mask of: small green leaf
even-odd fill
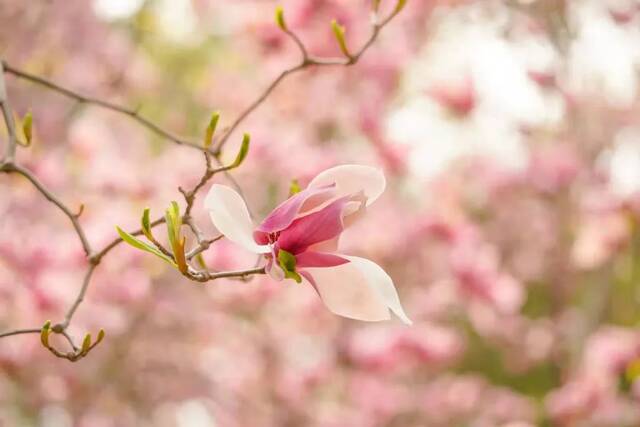
[[[276,7],[275,14],[276,22],[279,28],[283,30],[284,31],[288,31],[285,20],[283,7],[279,5],[279,6]]]
[[[180,238],[180,230],[182,223],[178,203],[172,200],[170,207],[166,210],[165,214],[165,218],[167,226],[167,230],[170,243],[174,251]]]
[[[219,120],[220,114],[217,110],[212,115],[208,126],[205,132],[204,145],[204,149],[209,149],[213,142],[213,137],[215,133],[217,125]]]
[[[290,197],[298,193],[302,190],[297,179],[293,179],[290,184],[289,193],[289,197]]]
[[[102,329],[100,329],[97,336],[96,340],[94,344],[94,346],[98,344],[104,339],[105,335],[105,331]]]
[[[88,332],[88,334],[86,334],[83,340],[81,348],[81,354],[87,354],[91,346],[91,336]]]
[[[51,321],[47,320],[43,326],[41,330],[41,343],[42,343],[44,347],[49,348],[49,343],[48,339],[51,332],[50,328],[51,326]]]
[[[150,210],[149,208],[145,208],[141,219],[141,228],[143,233],[150,241],[154,240],[153,236],[151,232],[150,219]]]
[[[296,271],[296,260],[294,255],[284,250],[280,249],[278,253],[278,260],[279,264],[283,270],[286,278],[290,278],[294,280],[298,283],[302,283],[302,278]]]
[[[118,233],[121,239],[128,244],[136,248],[155,255],[167,262],[174,267],[178,267],[177,266],[173,259],[164,254],[156,248],[140,240],[118,227],[116,227]]]
[[[32,112],[28,111],[24,117],[22,121],[22,126],[23,134],[24,134],[27,146],[31,144],[33,135],[32,130],[33,123],[33,119]]]
[[[178,204],[176,201],[172,201],[171,204],[172,213],[176,221],[177,228],[178,227],[182,225],[180,213],[180,209]]]
[[[186,238],[183,236],[178,242],[176,246],[173,249],[175,258],[178,268],[180,272],[185,273],[188,271],[188,266],[186,262],[185,249]]]
[[[331,23],[332,29],[335,37],[339,45],[341,51],[347,58],[353,58],[347,46],[345,36],[345,28],[339,24],[334,18]]]
[[[235,168],[241,165],[248,153],[250,144],[250,136],[247,132],[243,136],[243,138],[240,149],[234,161],[230,166],[230,168]]]

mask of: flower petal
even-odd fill
[[[329,310],[338,315],[359,320],[370,321],[388,320],[390,316],[389,310],[384,301],[374,289],[368,284],[368,279],[355,264],[350,262],[339,266],[324,268],[305,268],[300,274],[307,279],[316,290]],[[311,276],[311,280],[306,276]]]
[[[346,197],[334,201],[323,208],[312,213],[294,220],[289,227],[281,231],[277,241],[279,247],[295,255],[305,251],[310,246],[314,244],[332,239],[340,234],[343,230],[343,210],[348,201]]]
[[[367,200],[366,204],[367,206],[374,202],[383,192],[386,186],[386,181],[383,173],[378,169],[369,166],[359,165],[341,165],[326,170],[317,175],[309,184],[307,188],[314,188],[323,187],[332,184],[336,184],[337,196],[344,196],[351,195],[363,192]]]
[[[261,223],[256,230],[258,232],[271,233],[283,230],[291,224],[306,201],[316,196],[325,196],[336,188],[334,184],[320,187],[308,188],[294,195],[282,203],[271,212]]]
[[[349,262],[349,260],[337,255],[327,253],[308,251],[306,251],[296,255],[296,268],[321,267],[331,267],[341,265]]]
[[[341,255],[341,257],[349,260],[353,266],[359,270],[367,279],[369,285],[381,298],[389,309],[395,314],[405,323],[410,325],[412,322],[405,313],[400,302],[399,298],[392,279],[379,265],[368,259],[352,256]]]
[[[241,196],[232,189],[224,185],[214,184],[209,191],[204,201],[205,208],[209,211],[211,219],[217,229],[230,240],[242,246],[248,250],[255,253],[267,253],[271,251],[269,245],[258,245],[254,240],[252,234],[254,226],[245,203]]]

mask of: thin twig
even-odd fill
[[[17,137],[14,120],[9,102],[9,98],[6,92],[6,86],[4,80],[4,73],[0,77],[0,107],[7,130],[8,136],[8,142],[3,163],[12,163],[15,159],[17,143]],[[0,71],[3,71],[2,63],[0,63]]]
[[[63,202],[48,189],[28,170],[14,163],[6,163],[0,166],[0,171],[7,173],[17,173],[28,179],[31,183],[46,199],[52,203],[69,218],[76,233],[82,245],[85,254],[87,258],[91,258],[92,254],[91,246],[79,222],[77,214],[72,212]]]
[[[301,62],[294,66],[281,72],[267,87],[264,92],[255,99],[232,123],[220,139],[215,152],[219,153],[231,135],[244,120],[263,103],[287,76],[315,66],[351,66],[357,63],[365,52],[371,47],[378,37],[380,32],[397,14],[397,12],[393,12],[383,20],[379,22],[374,14],[372,29],[370,36],[356,53],[344,58],[320,58],[309,55],[308,51],[297,35],[288,29],[284,31],[294,42],[298,47],[302,56]]]
[[[0,338],[18,335],[25,334],[32,334],[37,333],[38,335],[41,331],[41,329],[39,328],[33,328],[29,329],[19,329],[6,332],[2,333],[0,333]]]
[[[183,145],[202,150],[201,145],[187,139],[181,137],[163,128],[141,115],[137,109],[133,109],[94,97],[85,95],[53,82],[53,81],[40,77],[14,67],[6,61],[1,61],[6,73],[45,87],[51,90],[76,101],[82,104],[92,105],[128,116],[152,132],[177,144]]]

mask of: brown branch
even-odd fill
[[[15,128],[15,122],[12,114],[8,96],[6,92],[6,88],[4,78],[4,73],[0,77],[0,109],[1,109],[5,125],[7,129],[8,137],[8,141],[5,155],[3,163],[10,163],[15,160],[15,156],[17,144],[17,136]],[[3,72],[3,66],[0,61],[0,72]]]
[[[37,84],[83,104],[92,105],[127,116],[152,132],[175,143],[204,151],[206,162],[206,169],[201,179],[192,190],[186,191],[180,188],[187,204],[183,221],[195,235],[198,245],[184,256],[189,260],[198,255],[224,236],[206,239],[193,221],[190,216],[198,191],[203,188],[212,177],[218,173],[225,173],[240,193],[242,189],[227,172],[234,167],[222,165],[219,156],[223,147],[233,133],[244,120],[262,104],[287,76],[313,66],[353,66],[376,40],[381,30],[385,26],[396,16],[400,9],[396,8],[388,17],[379,22],[375,13],[370,37],[355,54],[349,54],[344,58],[319,58],[310,56],[304,44],[296,34],[285,28],[284,32],[291,38],[298,47],[302,55],[301,63],[281,72],[267,87],[232,123],[216,144],[217,148],[213,151],[204,149],[201,145],[175,135],[140,115],[138,111],[107,101],[79,93],[46,79],[13,67],[4,60],[0,60],[0,107],[9,137],[4,158],[0,162],[0,172],[21,174],[49,201],[65,214],[71,222],[81,243],[89,264],[79,292],[66,314],[63,322],[53,326],[50,331],[63,335],[75,351],[63,354],[51,346],[46,347],[55,355],[75,362],[88,353],[79,350],[72,338],[66,331],[70,324],[74,315],[84,299],[94,273],[104,256],[121,243],[123,239],[117,238],[94,254],[85,233],[78,220],[83,211],[83,205],[78,212],[74,213],[52,193],[28,170],[15,163],[15,155],[18,142],[15,125],[4,82],[4,73]],[[242,279],[257,274],[265,274],[265,267],[257,267],[245,270],[221,272],[199,271],[190,268],[183,274],[191,280],[206,282],[222,278],[237,278]],[[42,328],[12,330],[0,334],[0,338],[24,334],[42,333]],[[163,217],[149,224],[154,227],[165,222]],[[214,169],[210,163],[212,154],[219,167]],[[136,235],[144,233],[139,229],[129,234]]]
[[[373,44],[377,39],[382,29],[399,13],[400,9],[396,9],[382,21],[378,21],[377,10],[374,14],[371,33],[369,37],[358,51],[344,58],[320,58],[311,56],[301,39],[293,32],[286,27],[282,30],[290,37],[297,46],[301,54],[301,62],[294,66],[281,72],[253,102],[236,118],[217,142],[217,148],[213,151],[213,156],[221,167],[216,170],[212,169],[211,164],[210,153],[205,151],[206,165],[205,172],[194,189],[188,192],[180,189],[186,201],[186,216],[189,216],[199,190],[206,185],[211,178],[218,172],[227,172],[230,168],[222,166],[219,156],[225,144],[233,133],[245,119],[259,107],[288,76],[314,66],[351,66],[357,63],[363,55]],[[241,192],[240,186],[232,180],[235,187]]]
[[[201,145],[176,135],[142,116],[137,109],[133,109],[94,97],[85,95],[60,85],[52,81],[32,74],[14,67],[7,62],[3,60],[2,65],[4,68],[4,72],[18,78],[26,80],[44,87],[76,101],[82,104],[92,105],[128,116],[152,132],[177,144],[187,146],[201,150]]]
[[[38,335],[41,331],[41,329],[39,328],[33,328],[29,329],[19,329],[6,332],[2,333],[0,333],[0,338],[18,335],[25,334],[32,334],[37,333]]]
[[[378,21],[377,15],[374,14],[371,33],[369,37],[357,52],[345,58],[320,58],[311,56],[305,46],[296,34],[288,29],[283,30],[294,42],[298,47],[302,56],[301,62],[294,66],[281,72],[267,87],[264,92],[255,99],[232,123],[218,142],[215,153],[220,153],[223,147],[231,135],[244,120],[263,103],[287,76],[315,66],[351,66],[357,63],[365,52],[370,48],[377,39],[381,30],[398,14],[399,10],[393,12],[382,21]]]
[[[199,271],[191,270],[187,273],[187,277],[191,280],[201,282],[207,282],[212,281],[223,278],[238,278],[243,279],[249,276],[260,274],[266,274],[265,267],[258,267],[244,270],[232,271],[219,272]]]
[[[49,190],[28,170],[12,162],[6,162],[0,166],[0,172],[11,173],[16,173],[21,175],[30,181],[33,186],[49,201],[53,204],[68,217],[82,245],[86,257],[91,258],[92,254],[92,250],[85,233],[79,222],[77,214],[72,212],[64,203]]]

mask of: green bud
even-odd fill
[[[165,212],[165,219],[167,226],[168,235],[171,246],[175,249],[179,240],[180,236],[180,229],[182,224],[181,219],[180,213],[179,206],[176,201],[172,201],[170,206]]]
[[[51,326],[51,321],[47,320],[43,326],[41,330],[41,343],[42,343],[44,347],[49,348],[49,336],[51,332],[50,328]]]
[[[296,271],[296,260],[294,255],[284,250],[280,249],[278,253],[278,260],[279,264],[283,270],[286,278],[290,278],[298,283],[302,283],[302,278]]]
[[[91,345],[91,335],[88,333],[87,333],[84,338],[82,343],[81,350],[81,354],[87,354],[90,349]]]
[[[276,7],[275,14],[275,19],[278,26],[278,27],[284,31],[288,31],[285,20],[283,7],[279,5],[279,6]]]
[[[105,332],[104,329],[100,329],[97,336],[96,341],[94,345],[94,346],[98,344],[103,340],[105,336]]]
[[[345,28],[337,23],[335,19],[331,23],[332,29],[335,37],[339,45],[341,51],[346,57],[351,58],[352,56],[346,44],[345,33]]]
[[[27,112],[22,121],[22,125],[23,133],[25,137],[26,142],[25,140],[27,146],[31,144],[33,135],[32,131],[33,121],[33,117],[31,111]]]
[[[154,241],[152,234],[151,235],[150,218],[150,210],[149,208],[145,208],[141,219],[141,228],[143,233],[150,241]]]
[[[243,138],[240,149],[234,161],[230,166],[230,168],[235,168],[241,165],[248,153],[251,138],[249,134],[245,133],[243,136]]]
[[[174,257],[176,261],[178,268],[181,273],[186,273],[188,270],[188,266],[186,262],[185,247],[186,242],[186,238],[183,236],[177,243],[173,248],[174,253]]]
[[[220,114],[217,110],[212,115],[208,126],[205,133],[204,144],[204,149],[209,149],[213,142],[213,137],[215,133],[217,125],[219,120]]]

